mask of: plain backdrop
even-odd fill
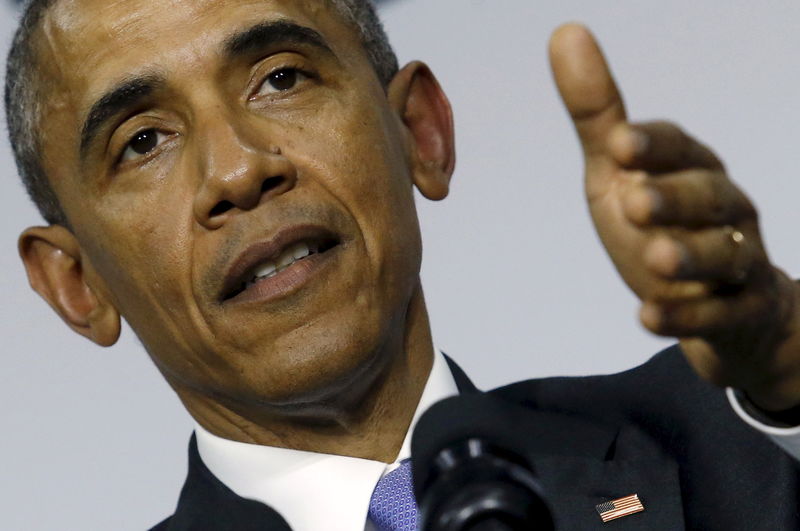
[[[603,42],[634,119],[670,118],[715,148],[733,175],[760,207],[763,231],[773,260],[793,275],[800,273],[800,246],[796,241],[800,123],[799,91],[800,3],[793,0],[549,1],[517,0],[393,0],[382,8],[388,30],[402,61],[424,59],[431,65],[453,101],[457,124],[459,159],[451,197],[441,203],[419,202],[426,246],[423,273],[436,344],[457,359],[480,386],[487,387],[534,376],[614,372],[639,364],[670,341],[649,336],[636,322],[637,303],[620,281],[594,235],[583,199],[581,158],[573,132],[554,90],[546,61],[546,41],[554,26],[575,19],[589,24]],[[41,223],[19,184],[5,143],[0,152],[2,221],[0,226],[2,274],[0,386],[0,530],[142,530],[172,512],[184,477],[191,421],[128,329],[117,346],[104,350],[71,333],[29,289],[15,249],[17,234],[27,225]],[[0,42],[7,46],[17,19],[12,7],[1,7]]]

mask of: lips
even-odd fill
[[[306,225],[283,229],[268,240],[258,242],[250,246],[236,258],[226,274],[219,299],[223,303],[250,298],[267,298],[278,295],[302,281],[312,272],[315,264],[319,263],[322,256],[341,243],[340,238],[324,227]]]

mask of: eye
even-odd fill
[[[148,154],[159,146],[167,137],[167,135],[155,129],[149,129],[137,133],[128,143],[123,153],[120,158],[120,162],[130,161]]]
[[[309,77],[296,68],[289,67],[277,70],[269,74],[259,89],[256,95],[263,95],[289,91],[294,88],[300,83]]]

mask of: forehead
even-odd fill
[[[42,22],[42,36],[39,53],[47,80],[62,84],[61,97],[72,101],[49,101],[49,107],[85,108],[86,103],[112,83],[146,70],[158,72],[168,77],[171,69],[177,65],[184,67],[196,66],[212,57],[226,37],[238,30],[268,20],[285,19],[313,28],[323,35],[334,49],[357,43],[358,38],[354,31],[344,24],[328,0],[60,0],[48,11]]]
[[[288,18],[312,24],[324,25],[336,16],[329,0],[65,0],[59,0],[47,11],[42,23],[46,40],[52,51],[66,59],[80,58],[88,61],[88,67],[103,63],[102,58],[134,50],[130,47],[149,49],[185,43],[191,37],[223,30],[227,25],[268,18]]]

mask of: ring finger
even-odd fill
[[[722,283],[740,283],[744,282],[763,253],[756,237],[745,237],[746,231],[729,226],[690,231],[686,230],[675,230],[660,233],[645,249],[644,258],[646,266],[655,273],[667,279],[685,280],[716,281]]]

